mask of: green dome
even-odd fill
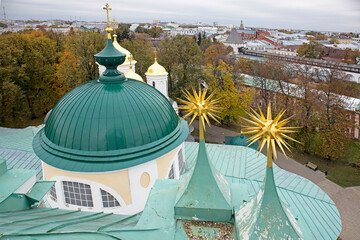
[[[242,146],[246,147],[248,146],[250,142],[248,142],[248,137],[247,137],[243,135],[238,135],[240,136],[236,136],[231,139],[230,144],[231,145]],[[249,146],[249,147],[254,149],[256,150],[259,145],[259,144],[260,143],[256,142]]]
[[[157,158],[169,152],[179,146],[186,138],[188,134],[187,124],[178,117],[168,99],[152,86],[132,79],[127,79],[113,67],[115,58],[122,58],[115,65],[123,61],[123,56],[114,56],[110,60],[103,56],[103,62],[111,62],[111,66],[106,66],[107,70],[99,79],[88,82],[68,92],[56,105],[51,112],[44,128],[34,137],[33,146],[35,152],[41,160],[50,165],[64,170],[86,172],[96,172],[118,170],[134,166]]]
[[[153,87],[138,81],[129,79],[119,84],[105,84],[95,80],[86,83],[74,89],[65,95],[56,105],[49,116],[45,126],[36,136],[33,143],[35,152],[43,161],[55,167],[67,170],[80,171],[102,171],[126,168],[151,160],[168,152],[180,145],[186,138],[188,134],[187,124],[179,119],[168,100]],[[94,163],[101,166],[92,167]],[[153,157],[149,156],[155,153]]]

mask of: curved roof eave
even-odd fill
[[[173,150],[186,140],[189,132],[186,121],[183,120],[179,122],[178,129],[175,129],[178,133],[173,134],[170,138],[164,137],[165,141],[161,141],[161,140],[151,143],[151,146],[144,148],[146,146],[135,147],[131,149],[126,149],[126,151],[104,151],[91,153],[91,151],[81,151],[81,153],[72,149],[58,149],[52,146],[48,146],[42,139],[43,129],[34,137],[33,144],[34,151],[39,158],[46,163],[56,168],[69,171],[78,172],[103,172],[120,170],[139,165],[158,158]]]

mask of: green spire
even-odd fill
[[[106,47],[99,53],[95,55],[95,56],[97,63],[106,67],[106,69],[102,74],[99,79],[100,82],[107,83],[117,83],[126,80],[125,76],[120,72],[117,70],[117,66],[123,63],[125,60],[126,55],[120,52],[114,47],[111,39],[109,39],[108,38]]]
[[[267,145],[267,163],[266,172],[263,184],[259,192],[251,201],[240,208],[235,217],[236,221],[236,226],[239,239],[299,239],[303,238],[299,227],[295,219],[288,208],[280,201],[275,184],[272,165],[273,159],[277,159],[276,144],[286,156],[283,146],[288,149],[290,145],[284,140],[285,138],[296,142],[298,141],[286,135],[288,133],[293,133],[297,127],[284,127],[290,121],[290,117],[284,120],[280,120],[286,110],[282,110],[273,120],[271,109],[271,105],[269,103],[266,118],[260,109],[259,113],[251,109],[253,113],[248,113],[251,119],[243,118],[251,125],[245,127],[245,134],[253,134],[248,140],[251,144],[260,139],[259,154],[265,145]]]
[[[231,202],[231,196],[229,184],[225,177],[214,168],[208,158],[204,140],[200,140],[198,154],[196,162],[193,171],[186,176],[185,176],[180,185],[181,185],[176,198],[175,211],[176,218],[181,219],[200,220],[222,222],[231,222],[232,218],[233,208]]]
[[[225,222],[232,222],[233,210],[231,199],[230,187],[228,181],[214,168],[209,160],[206,149],[204,137],[205,125],[205,121],[209,123],[208,116],[217,121],[217,115],[216,117],[218,99],[213,99],[214,93],[210,94],[206,99],[206,90],[202,92],[200,88],[198,95],[193,88],[193,96],[187,91],[183,92],[187,100],[179,99],[183,105],[178,108],[183,109],[187,113],[184,118],[193,115],[192,120],[199,116],[199,133],[200,138],[198,156],[194,167],[191,173],[183,177],[176,197],[175,212],[176,219],[200,220],[204,221]]]
[[[265,239],[303,239],[301,231],[295,219],[285,204],[281,202],[276,189],[273,173],[273,167],[267,167],[263,184],[258,194],[248,203],[244,206],[242,206],[240,210],[236,212],[235,216],[236,222],[236,227],[239,239],[248,239],[252,240]]]

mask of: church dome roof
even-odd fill
[[[130,69],[125,75],[126,78],[131,79],[137,80],[143,82],[144,82],[143,78],[138,74],[133,71],[131,67]]]
[[[154,64],[151,65],[148,69],[146,73],[146,75],[161,75],[168,74],[165,68],[158,63],[156,57],[155,60]]]
[[[90,81],[77,87],[66,94],[56,105],[51,112],[44,127],[35,137],[33,143],[34,150],[40,159],[51,166],[65,170],[84,172],[97,172],[118,170],[134,166],[157,158],[169,152],[179,146],[186,138],[188,134],[188,128],[186,122],[180,119],[167,99],[157,90],[148,84],[132,79],[126,79],[115,67],[124,62],[124,55],[116,50],[109,39],[106,48],[95,56],[99,64],[106,65],[107,69],[99,79]]]
[[[114,35],[113,45],[118,51],[126,55],[124,63],[126,63],[130,62],[130,57],[131,53],[126,49],[124,48],[118,43],[116,37],[117,39],[117,35],[114,34],[113,37]]]

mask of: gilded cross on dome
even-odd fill
[[[107,28],[105,29],[108,34],[108,39],[111,39],[111,33],[112,29],[110,27],[109,12],[109,11],[113,9],[109,8],[109,4],[107,2],[104,8],[103,6],[104,11],[105,9],[107,13]]]
[[[113,19],[113,22],[112,22],[114,34],[115,34],[116,25],[115,16]]]

